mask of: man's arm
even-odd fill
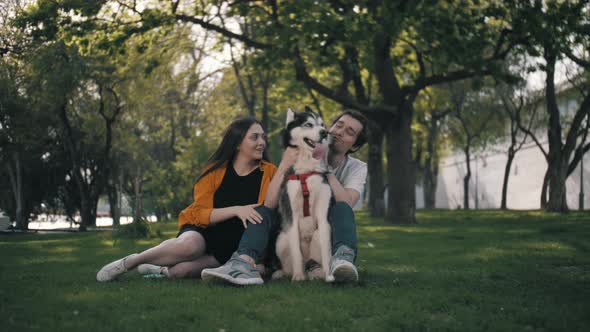
[[[285,181],[286,175],[289,169],[292,167],[296,160],[298,153],[298,149],[289,147],[283,153],[282,159],[277,170],[270,183],[265,197],[264,205],[269,208],[277,208],[278,204],[279,197],[280,191]]]
[[[346,202],[351,208],[355,206],[360,197],[360,193],[357,190],[349,188],[344,188],[334,174],[330,173],[327,177],[330,185],[332,189],[336,202]]]

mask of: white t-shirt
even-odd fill
[[[362,207],[363,196],[367,175],[367,164],[361,160],[349,156],[334,170],[334,174],[344,188],[348,188],[356,190],[360,194],[359,199],[353,208],[357,209]]]

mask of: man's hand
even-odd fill
[[[321,160],[321,167],[326,170],[327,173],[334,173],[335,168],[330,165],[329,162],[329,154],[330,154],[329,150],[327,154],[326,152],[324,156]]]

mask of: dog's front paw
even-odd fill
[[[305,279],[305,274],[301,273],[295,273],[292,277],[292,281],[304,281]]]
[[[308,272],[307,277],[308,275],[309,280],[319,280],[324,279],[325,276],[324,273],[321,268],[315,268]]]
[[[283,270],[278,270],[274,272],[271,277],[272,280],[275,280],[284,278],[286,275]]]

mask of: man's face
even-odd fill
[[[330,146],[333,151],[337,153],[346,153],[352,148],[356,141],[364,126],[359,121],[348,115],[343,115],[333,124],[329,130],[329,132],[332,136],[332,142]]]

